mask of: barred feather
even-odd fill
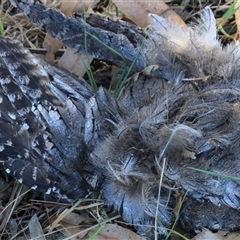
[[[82,112],[84,104],[78,109],[81,104],[75,105],[75,101],[68,98],[75,92],[74,97],[78,99],[77,88],[73,89],[70,85],[70,81],[67,89],[67,93],[63,92],[61,88],[67,84],[62,80],[56,81],[56,76],[50,76],[50,72],[45,71],[43,67],[35,57],[31,54],[18,42],[0,38],[1,69],[0,73],[1,83],[1,104],[0,130],[1,142],[0,159],[3,163],[7,173],[13,176],[20,182],[40,191],[53,192],[62,197],[68,199],[72,199],[78,196],[83,196],[88,195],[91,188],[88,184],[78,172],[74,170],[76,160],[84,161],[84,150],[82,142],[82,132],[84,121]],[[86,91],[86,97],[82,96],[86,103],[93,91],[86,85],[79,85]],[[72,79],[72,83],[77,86],[80,83]],[[55,79],[54,83],[51,79]]]

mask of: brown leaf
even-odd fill
[[[86,236],[87,232],[86,230],[85,232],[85,229],[79,226],[75,226],[67,223],[64,223],[60,225],[57,228],[63,235],[67,237],[67,239],[78,240],[82,239]]]
[[[34,214],[31,218],[28,224],[29,229],[31,238],[32,239],[46,240],[42,227],[39,222],[38,218],[36,214]]]
[[[47,51],[45,56],[47,60],[48,59],[51,62],[53,62],[55,58],[55,53],[61,48],[63,44],[62,41],[57,40],[53,38],[48,34],[46,34],[43,44],[43,46]]]
[[[220,233],[213,233],[209,230],[207,229],[203,229],[203,231],[201,232],[192,239],[193,240],[211,240],[209,239],[214,240],[223,240],[223,238]]]
[[[131,19],[135,22],[141,27],[144,28],[148,26],[148,13],[153,13],[158,15],[162,15],[164,17],[174,21],[181,25],[186,26],[183,20],[161,0],[157,1],[149,1],[135,0],[131,1],[131,4],[128,0],[124,0],[120,1],[114,0],[114,4]]]
[[[223,238],[225,240],[239,240],[240,238],[240,233],[238,232],[234,232],[228,233],[230,232],[219,231],[219,233]]]
[[[71,239],[82,239],[88,232],[88,230],[78,225],[81,224],[83,222],[85,223],[92,224],[95,220],[89,217],[75,213],[71,212],[68,211],[70,210],[67,210],[55,218],[55,217],[52,218],[53,222],[51,228],[50,228],[52,232],[53,227],[54,228],[58,229],[61,233],[67,237],[71,237]]]
[[[61,223],[67,223],[73,225],[78,225],[82,223],[83,222],[93,223],[95,220],[91,218],[87,217],[86,216],[71,212],[62,219]]]
[[[76,52],[76,49],[68,48],[67,49],[61,58],[58,62],[58,65],[63,68],[73,73],[78,76],[82,77],[84,75],[88,68],[90,63],[92,62],[93,58],[91,55],[86,55],[85,53],[81,52]]]
[[[96,235],[94,239],[97,240],[121,240],[125,239],[138,240],[142,240],[145,239],[141,237],[137,235],[137,234],[126,228],[124,228],[116,224],[106,224],[102,230]],[[89,231],[88,237],[92,236],[92,235],[95,231],[91,230],[93,231]]]
[[[77,12],[79,13],[87,11],[89,7],[93,4],[94,0],[73,0],[69,1],[65,0],[62,0],[61,11],[67,16],[71,16],[73,12]]]

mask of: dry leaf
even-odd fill
[[[203,231],[194,237],[192,240],[224,240],[239,240],[240,238],[240,233],[234,232],[228,233],[230,232],[220,231],[216,232],[218,233],[213,233],[209,230],[207,229],[203,229]]]
[[[77,76],[83,77],[89,67],[90,63],[92,62],[93,58],[91,55],[86,55],[85,53],[81,52],[76,52],[76,49],[68,48],[67,49],[61,58],[58,62],[58,65],[63,68],[73,73]]]
[[[240,238],[240,233],[238,232],[234,232],[228,233],[230,232],[219,231],[219,233],[222,237],[224,240],[239,240]]]
[[[56,218],[52,218],[53,221],[51,229],[53,229],[53,226],[65,236],[67,237],[71,237],[71,239],[82,239],[88,232],[88,230],[78,225],[81,224],[83,222],[92,225],[95,220],[89,217],[85,216],[75,213],[67,211],[65,211],[57,217]]]
[[[46,240],[44,233],[41,226],[39,222],[36,214],[34,214],[30,220],[28,224],[29,229],[30,233],[31,239]]]
[[[85,229],[79,226],[75,226],[67,223],[62,223],[64,224],[60,225],[57,227],[58,231],[59,231],[65,236],[69,239],[74,240],[79,240],[84,238],[88,232],[89,231],[85,231]]]
[[[144,28],[148,26],[148,13],[153,13],[158,15],[162,15],[162,16],[174,21],[181,25],[186,26],[183,20],[161,0],[157,1],[153,1],[133,0],[134,1],[122,0],[123,1],[113,0],[114,4],[125,14],[131,19],[135,22],[141,27]]]
[[[51,62],[53,62],[55,58],[55,53],[61,48],[63,44],[62,41],[57,40],[51,37],[50,35],[46,34],[43,44],[43,46],[47,51],[46,55],[44,56]]]
[[[71,239],[83,239],[87,240],[95,234],[99,227],[101,228],[102,227],[98,225],[93,227],[91,222],[90,224],[92,226],[88,228],[84,228],[78,225],[83,221],[86,223],[86,222],[90,222],[88,217],[82,216],[78,214],[74,213],[69,213],[68,215],[64,216],[60,222],[59,220],[59,223],[57,227],[58,230],[67,237],[71,237]],[[143,240],[145,239],[141,237],[137,235],[137,234],[126,228],[121,227],[116,224],[106,224],[102,230],[94,237],[94,240],[120,240],[124,239],[139,240]]]
[[[87,223],[91,223],[95,222],[95,220],[89,217],[75,213],[71,212],[73,213],[70,213],[66,216],[65,216],[61,222],[62,223],[67,223],[73,225],[78,225],[82,223],[83,222]]]
[[[224,240],[224,239],[221,235],[220,233],[213,233],[209,230],[207,229],[203,229],[202,232],[195,236],[192,240]]]
[[[67,16],[71,16],[73,12],[77,12],[79,13],[87,11],[87,9],[97,0],[74,0],[70,1],[66,0],[62,0],[61,11]]]
[[[121,240],[125,239],[138,240],[142,240],[145,239],[139,236],[135,233],[130,230],[117,225],[118,224],[106,224],[102,230],[95,236],[94,240]],[[96,231],[92,230],[94,231],[89,231],[88,237],[92,236],[92,234]]]

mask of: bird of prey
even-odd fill
[[[111,206],[120,213],[124,221],[135,225],[140,234],[150,236],[156,222],[159,235],[164,235],[174,222],[174,210],[177,204],[176,193],[181,190],[187,193],[187,199],[183,206],[179,220],[186,228],[198,231],[205,227],[212,229],[234,230],[239,228],[240,188],[239,178],[240,174],[240,129],[238,125],[240,121],[240,54],[238,42],[223,47],[217,38],[214,16],[208,7],[201,12],[199,21],[185,29],[158,16],[150,14],[151,25],[146,33],[128,23],[129,33],[120,30],[126,29],[126,24],[120,21],[116,23],[118,28],[101,29],[91,22],[92,16],[85,21],[81,18],[68,18],[59,12],[32,0],[12,0],[14,4],[26,14],[33,23],[43,27],[52,36],[79,50],[84,50],[84,29],[88,34],[88,41],[89,52],[97,58],[111,61],[119,66],[133,61],[132,77],[127,81],[118,98],[102,87],[95,92],[83,79],[78,79],[58,68],[34,57],[18,42],[0,38],[1,115],[0,120],[0,158],[7,173],[11,175],[20,182],[37,190],[52,194],[63,200],[72,201],[82,197],[86,197],[94,191],[101,191],[106,205]],[[115,47],[115,52],[109,50],[108,46]]]

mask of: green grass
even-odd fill
[[[134,67],[135,63],[138,58],[142,48],[145,42],[146,37],[141,44],[140,48],[139,48],[135,57],[133,61],[130,66],[129,68],[127,62],[126,64],[126,59],[118,52],[114,49],[108,46],[104,43],[97,37],[86,31],[85,32],[85,50],[86,54],[88,54],[87,41],[87,36],[89,36],[91,37],[107,48],[121,58],[122,58],[123,62],[123,65],[121,70],[121,75],[120,79],[117,83],[117,85],[115,89],[112,89],[112,82],[110,83],[109,90],[112,91],[113,91],[115,97],[118,97],[119,93],[120,95],[121,90],[125,84],[130,75],[130,74]],[[97,89],[97,85],[92,71],[90,67],[89,66],[87,73],[89,78],[90,84],[95,90]]]
[[[4,5],[5,4],[7,0],[2,0],[1,4],[0,5],[0,35],[3,36],[4,34],[4,13],[3,9]]]
[[[196,168],[188,167],[189,169],[203,173],[213,176],[218,176],[216,177],[224,178],[235,181],[240,181],[240,178],[228,175],[218,173],[214,172],[201,169]]]
[[[232,40],[235,40],[235,38],[226,32],[225,27],[224,29],[223,23],[228,21],[229,19],[233,17],[237,10],[238,12],[239,8],[235,8],[235,6],[238,0],[234,0],[234,1],[228,9],[223,15],[220,20],[220,21],[217,26],[217,29],[226,37]]]

